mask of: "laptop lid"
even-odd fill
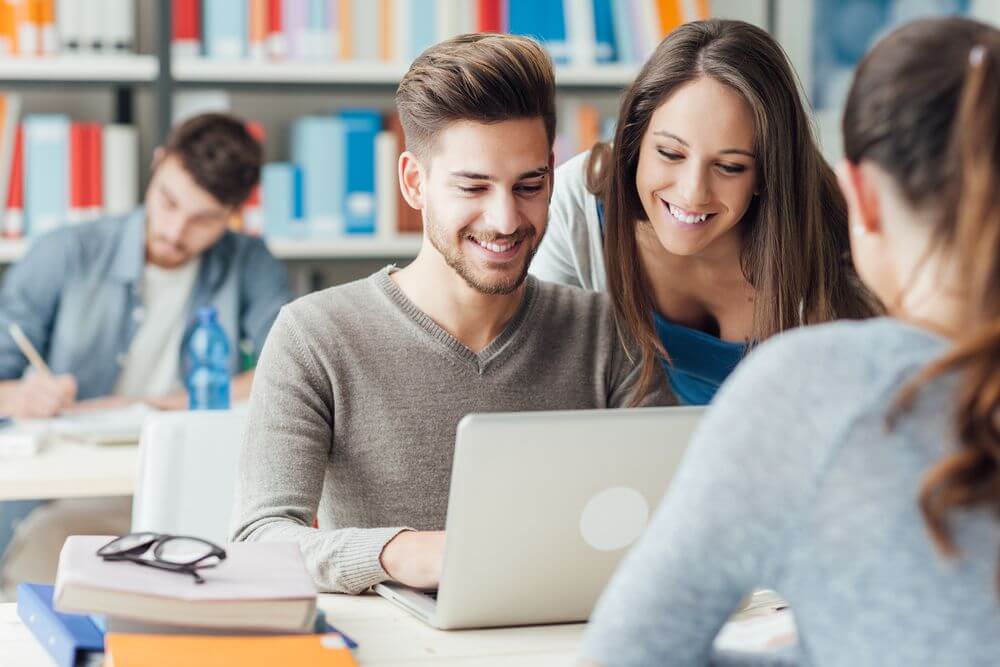
[[[640,535],[676,470],[704,408],[671,407],[634,409],[480,414],[466,416],[458,425],[447,518],[447,533],[441,583],[432,623],[439,628],[479,627],[585,621],[621,557]]]

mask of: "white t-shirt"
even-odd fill
[[[141,322],[122,366],[113,395],[136,398],[163,395],[184,389],[179,376],[180,346],[187,323],[187,307],[198,273],[200,258],[191,261],[176,269],[164,269],[151,264],[145,266],[141,284],[142,305],[132,313]]]
[[[606,287],[606,274],[603,256],[603,238],[597,210],[597,199],[586,188],[585,168],[590,151],[578,154],[555,169],[553,197],[550,206],[547,231],[530,267],[530,273],[543,280],[576,286],[595,291],[604,291]]]

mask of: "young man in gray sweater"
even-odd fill
[[[465,414],[476,412],[619,407],[628,404],[667,404],[672,400],[662,383],[643,397],[632,396],[638,373],[616,331],[609,302],[601,294],[539,282],[526,272],[545,231],[553,180],[554,76],[550,59],[534,41],[513,36],[475,35],[452,39],[428,50],[412,64],[395,95],[408,146],[399,161],[400,187],[408,203],[422,212],[425,239],[417,258],[401,271],[390,266],[366,279],[305,296],[282,310],[257,365],[241,468],[233,540],[297,541],[320,590],[357,593],[388,579],[421,588],[437,587],[443,551],[445,522],[456,425]]]

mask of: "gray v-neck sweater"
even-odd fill
[[[620,346],[606,295],[527,278],[522,303],[502,333],[478,355],[465,347],[414,305],[390,278],[391,266],[366,279],[311,294],[285,307],[272,328],[256,369],[235,505],[233,540],[297,541],[320,590],[356,593],[389,578],[378,562],[382,547],[404,527],[425,530],[444,529],[456,426],[467,413],[483,412],[616,407],[625,405],[639,372]],[[668,390],[661,383],[645,400],[646,405],[672,404]]]

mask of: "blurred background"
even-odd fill
[[[393,111],[393,90],[410,62],[426,46],[457,33],[490,30],[532,35],[544,42],[556,62],[559,99],[558,162],[612,135],[620,92],[663,36],[684,21],[715,16],[745,20],[771,31],[787,51],[814,115],[817,134],[829,161],[840,158],[839,117],[854,66],[874,41],[897,24],[922,16],[960,13],[1000,24],[1000,1],[989,0],[0,0],[0,200],[3,212],[0,267],[18,259],[33,238],[51,228],[130,208],[143,199],[152,152],[173,123],[200,111],[226,109],[244,117],[264,143],[267,162],[260,189],[233,227],[264,236],[273,252],[289,265],[298,294],[364,276],[389,262],[404,263],[419,249],[420,219],[400,203],[395,182],[395,165],[401,138]],[[336,201],[302,198],[303,183],[330,187]]]

